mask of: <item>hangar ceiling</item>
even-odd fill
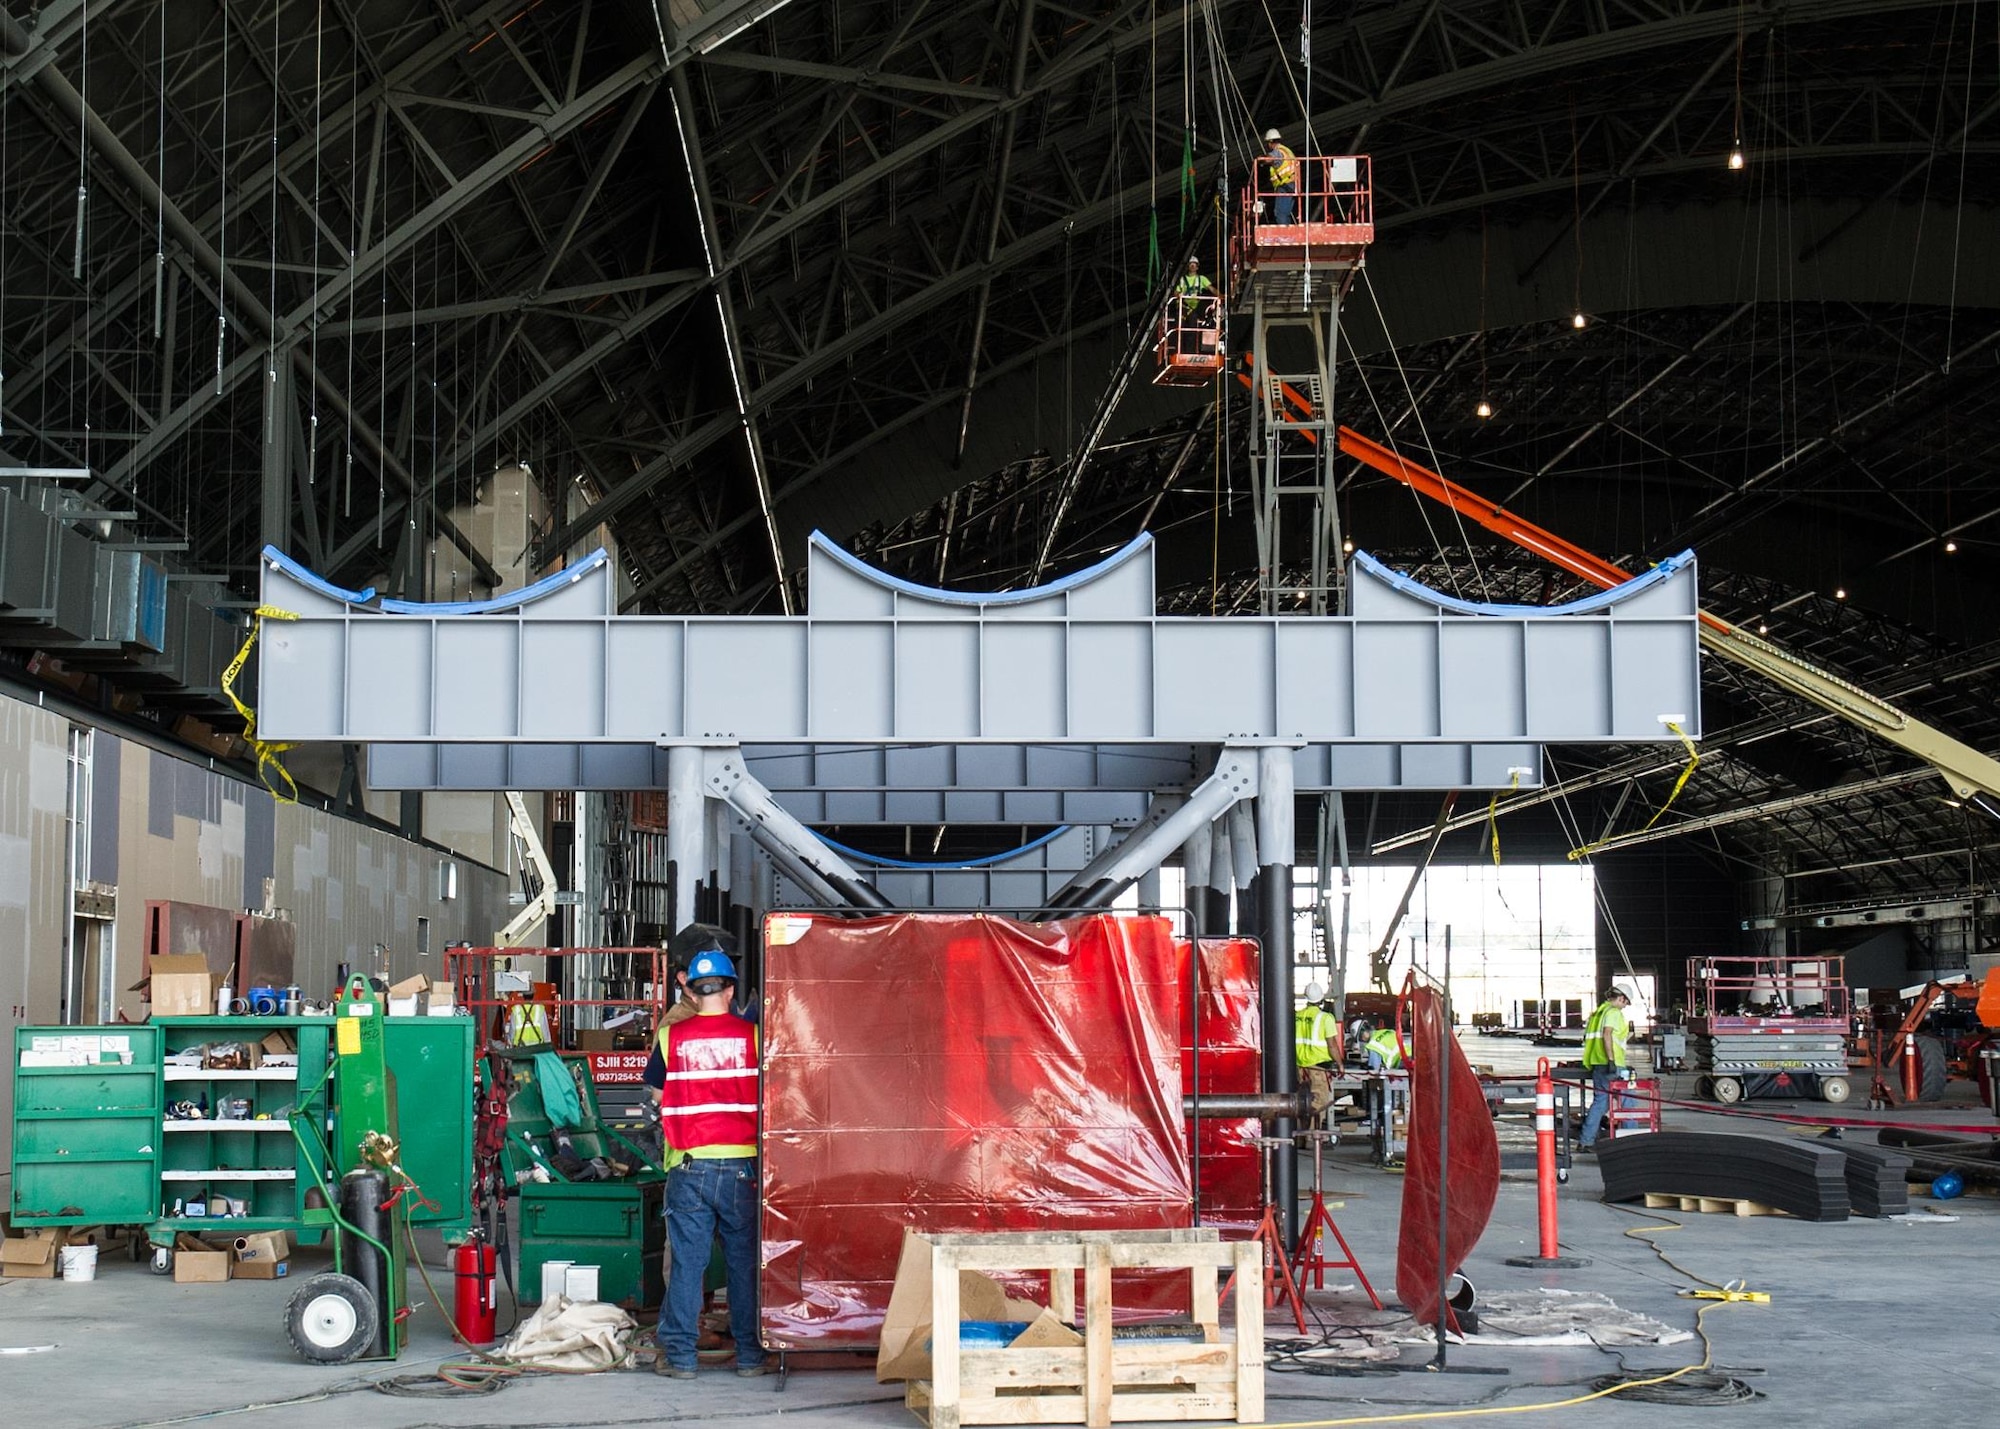
[[[774,612],[797,600],[805,534],[817,525],[898,571],[980,588],[1024,581],[1065,492],[1054,563],[1078,564],[1148,526],[1187,608],[1237,608],[1249,562],[1239,397],[1151,388],[1141,369],[1079,459],[1168,259],[1222,242],[1210,197],[1241,182],[1253,133],[1276,124],[1296,147],[1374,155],[1380,237],[1348,309],[1339,402],[1347,421],[1608,556],[1632,562],[1695,545],[1711,603],[1987,749],[1998,745],[1990,664],[2000,377],[2000,100],[1991,12],[1932,0],[1813,0],[1789,5],[1561,0],[1362,0],[1346,4],[861,0],[186,0],[13,0],[0,39],[0,461],[92,470],[104,503],[137,513],[122,530],[248,589],[257,546],[269,540],[337,580],[420,595],[429,546],[461,539],[451,514],[498,463],[528,461],[563,520],[541,538],[551,560],[608,522],[640,609]],[[1712,670],[1711,756],[1669,817],[1752,813],[1687,833],[1739,871],[1781,845],[1830,868],[1815,899],[1962,887],[1968,874],[1909,861],[1912,846],[1977,848],[1984,827],[1890,785],[1833,796],[1907,764],[1735,673]],[[1363,472],[1350,475],[1342,519],[1360,544],[1443,586],[1554,598],[1552,580]],[[1676,770],[1612,778],[1577,759],[1580,798],[1657,804]]]

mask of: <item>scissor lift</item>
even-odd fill
[[[1334,381],[1340,304],[1360,269],[1374,234],[1369,157],[1309,155],[1296,161],[1298,192],[1276,189],[1262,163],[1246,191],[1232,243],[1232,299],[1238,312],[1249,312],[1253,328],[1250,451],[1263,613],[1338,614],[1344,605],[1341,536],[1335,489],[1338,455]],[[1309,560],[1304,585],[1285,577],[1286,530],[1302,518],[1307,521]],[[1306,340],[1272,344],[1276,332],[1298,328]],[[1281,202],[1288,222],[1278,222]]]

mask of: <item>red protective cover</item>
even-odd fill
[[[1190,1224],[1190,1171],[1182,1131],[1178,959],[1166,918],[1099,915],[1037,925],[981,914],[909,914],[863,919],[774,914],[766,926],[761,1328],[769,1348],[820,1349],[873,1346],[886,1308],[905,1227],[941,1231],[1181,1227]]]
[[[1251,939],[1206,939],[1200,943],[1200,1080],[1203,1093],[1253,1093],[1261,1090],[1260,946]],[[1200,1127],[1198,1192],[1202,1224],[1247,1236],[1254,1231],[1261,1217],[1261,1168],[1255,1140],[1262,1132],[1257,1119],[1220,1121],[1203,1118]],[[1184,1093],[1194,1091],[1195,1068],[1187,993],[1191,986],[1188,942],[1176,942],[1180,966],[1178,985],[1181,992],[1181,1085]]]
[[[1441,998],[1434,988],[1419,987],[1413,992],[1409,1123],[1396,1281],[1397,1295],[1419,1324],[1434,1324],[1442,1285],[1462,1264],[1483,1233],[1495,1202],[1499,1181],[1499,1152],[1492,1119],[1480,1084],[1446,1022]],[[1439,1075],[1441,1066],[1448,1086],[1450,1117],[1447,1147],[1446,1265],[1439,1267],[1439,1125],[1444,1098]]]

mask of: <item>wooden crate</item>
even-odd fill
[[[945,1234],[915,1237],[931,1247],[932,1379],[908,1383],[905,1403],[934,1429],[983,1424],[1084,1424],[1101,1427],[1116,1421],[1209,1420],[1264,1422],[1262,1262],[1256,1242],[1221,1242],[1213,1229]],[[1045,1273],[1050,1307],[1067,1323],[1076,1323],[1076,1272],[1083,1272],[1083,1346],[1062,1348],[960,1347],[959,1271]],[[1112,1271],[1130,1269],[1185,1270],[1190,1278],[1192,1318],[1202,1334],[1202,1344],[1112,1338]],[[1234,1272],[1235,1334],[1225,1337],[1219,1326],[1218,1270]]]

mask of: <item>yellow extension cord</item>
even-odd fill
[[[1741,1280],[1725,1286],[1688,1271],[1668,1257],[1649,1233],[1683,1229],[1683,1223],[1660,1218],[1655,1226],[1627,1228],[1622,1235],[1644,1241],[1663,1262],[1682,1275],[1709,1288],[1710,1295],[1719,1292],[1727,1298],[1705,1298],[1697,1308],[1694,1329],[1704,1348],[1701,1360],[1653,1377],[1629,1381],[1560,1400],[1516,1405],[1459,1408],[1272,1423],[1265,1429],[1331,1429],[1335,1426],[1405,1423],[1483,1416],[1535,1413],[1580,1405],[1636,1389],[1664,1384],[1713,1367],[1713,1347],[1704,1324],[1708,1312],[1728,1303],[1768,1302],[1768,1296],[1742,1290]],[[1704,1292],[1683,1292],[1684,1296],[1693,1297]]]

